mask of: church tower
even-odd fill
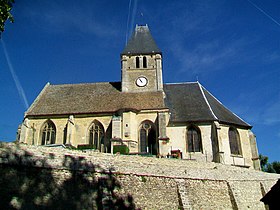
[[[141,26],[136,25],[135,31],[129,41],[125,48],[121,54],[122,74],[122,92],[142,92],[163,91],[162,66],[162,55],[161,51],[157,46],[153,38],[147,25]]]

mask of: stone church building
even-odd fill
[[[134,33],[121,53],[121,82],[111,82],[55,85],[47,83],[33,103],[25,113],[24,120],[19,129],[19,142],[28,144],[52,146],[62,144],[76,147],[86,145],[97,151],[111,153],[114,147],[122,144],[132,154],[148,154],[160,157],[178,157],[184,159],[194,159],[200,161],[217,162],[244,167],[259,169],[259,162],[255,136],[251,131],[252,126],[244,121],[228,109],[210,93],[198,82],[191,82],[168,84],[163,84],[162,67],[162,53],[156,44],[147,25],[143,26],[136,26]]]

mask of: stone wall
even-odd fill
[[[164,147],[166,147],[169,154],[171,154],[171,150],[180,150],[184,159],[194,159],[198,161],[205,162],[205,161],[212,162],[213,160],[212,148],[211,135],[211,124],[196,124],[197,128],[199,129],[201,134],[202,148],[202,152],[195,152],[197,153],[191,152],[187,152],[187,142],[186,144],[187,138],[187,127],[190,125],[186,123],[187,124],[181,125],[171,126],[167,127],[167,135],[170,139],[169,143]]]
[[[250,143],[250,139],[249,134],[250,130],[242,128],[236,128],[240,137],[241,151],[242,155],[232,155],[230,150],[229,137],[228,133],[230,126],[221,124],[219,126],[218,133],[218,137],[220,153],[222,154],[220,158],[221,163],[224,163],[230,165],[237,165],[241,166],[252,167],[253,169],[254,165],[252,159],[253,158],[257,158],[252,156],[252,150]],[[256,169],[259,170],[259,167],[256,166]],[[252,149],[255,149],[257,151],[256,147]]]
[[[169,141],[160,141],[152,148],[158,148],[159,155],[164,156],[171,154],[171,150],[179,150],[182,154],[183,159],[194,159],[202,162],[206,161],[210,162],[215,161],[230,165],[236,165],[250,167],[259,170],[257,150],[256,144],[249,135],[250,130],[242,128],[237,129],[241,139],[240,143],[241,145],[242,155],[232,155],[230,149],[228,132],[230,126],[219,124],[217,133],[213,124],[209,123],[205,124],[201,123],[195,124],[200,131],[202,144],[202,152],[187,152],[186,144],[188,123],[175,124],[167,126],[168,120],[168,114],[145,110],[137,113],[131,111],[123,112],[116,123],[116,117],[109,115],[105,116],[95,115],[62,116],[58,117],[50,116],[49,120],[54,123],[56,130],[56,144],[70,144],[76,147],[82,144],[89,144],[89,129],[93,122],[97,121],[102,125],[105,135],[103,150],[101,146],[100,150],[106,152],[110,152],[110,138],[116,139],[120,138],[127,144],[131,153],[136,153],[140,152],[139,131],[142,122],[148,121],[156,127],[157,136],[162,137],[169,137]],[[42,129],[47,119],[41,118],[26,118],[21,130],[20,141],[27,144],[34,145],[42,145]],[[158,114],[164,114],[165,119],[159,127]],[[158,136],[163,134],[165,136]]]
[[[38,146],[6,144],[2,143],[0,150],[0,164],[1,168],[0,187],[1,207],[20,209],[50,208],[63,209],[94,209],[98,208],[143,209],[266,209],[260,200],[263,196],[276,182],[280,178],[279,174],[270,174],[254,170],[213,163],[204,163],[191,160],[184,160],[134,156],[113,155],[89,151],[80,151],[67,149]]]
[[[157,54],[153,55],[145,56],[147,60],[147,68],[143,68],[143,56],[145,55],[132,55],[130,56],[122,55],[122,91],[125,92],[134,92],[155,91],[162,90],[163,88],[162,71],[162,59],[160,54]],[[144,76],[148,81],[147,85],[143,87],[138,87],[135,82],[137,78],[141,76]],[[139,68],[136,68],[136,57],[138,57],[140,62],[140,64]]]

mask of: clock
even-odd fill
[[[148,81],[146,77],[140,76],[142,77],[138,77],[136,80],[136,85],[140,87],[143,87],[147,85]]]

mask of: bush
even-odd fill
[[[125,145],[116,145],[114,146],[113,147],[113,153],[115,154],[116,153],[125,154],[129,154],[129,148]]]
[[[93,149],[93,146],[88,144],[80,144],[82,145],[78,145],[77,148],[79,150],[89,149]]]

